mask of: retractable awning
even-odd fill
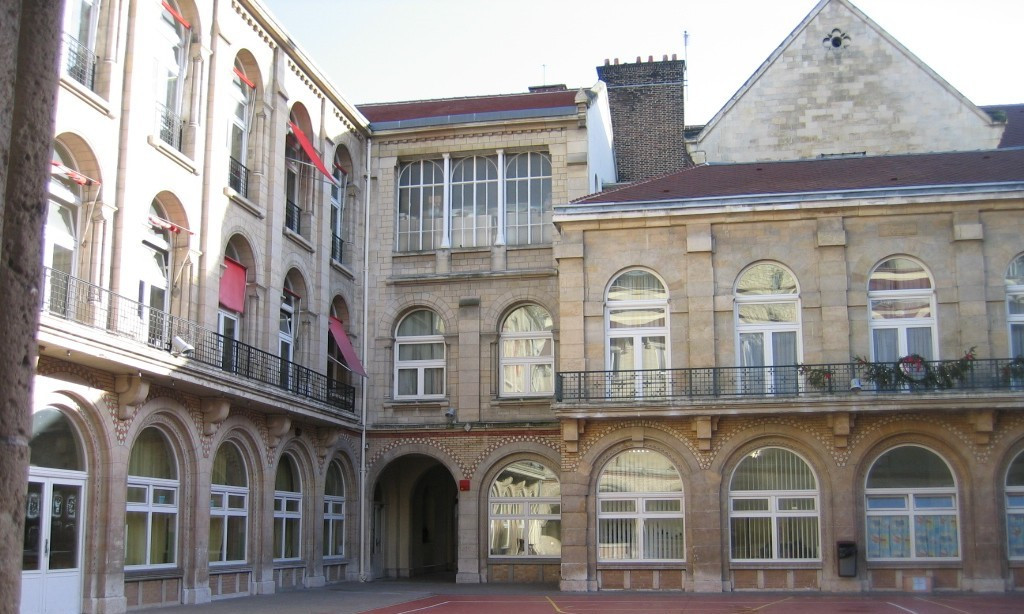
[[[294,122],[289,122],[289,127],[305,153],[312,163],[331,183],[335,183],[334,178],[321,159],[307,136],[302,131]]]
[[[222,306],[240,314],[244,312],[246,283],[246,268],[241,264],[230,258],[224,257],[224,270],[220,280],[219,301]]]
[[[329,332],[340,350],[345,362],[345,366],[354,373],[363,377],[367,376],[365,371],[343,327],[342,322],[331,315],[329,318]]]

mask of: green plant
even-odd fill
[[[799,373],[803,375],[807,383],[819,389],[829,389],[833,381],[834,373],[831,369],[825,367],[814,367],[801,364],[799,367]]]
[[[973,345],[959,360],[940,363],[935,373],[936,385],[940,388],[952,388],[955,384],[964,380],[972,370],[975,357],[974,353],[976,348]]]
[[[876,383],[878,389],[889,390],[902,386],[921,387],[951,388],[964,380],[972,370],[975,357],[975,346],[964,353],[962,357],[954,361],[938,362],[934,368],[919,354],[911,354],[901,357],[891,364],[871,362],[859,356],[854,357],[865,381]],[[1022,373],[1024,373],[1024,360],[1022,360]]]
[[[1006,365],[1002,369],[1004,377],[1008,379],[1024,378],[1024,356],[1019,355],[1013,359]]]

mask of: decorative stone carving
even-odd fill
[[[129,420],[135,412],[146,400],[148,396],[150,383],[140,375],[128,375],[124,374],[115,376],[115,391],[118,395],[118,407],[117,418],[121,420]]]

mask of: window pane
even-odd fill
[[[772,537],[771,520],[767,518],[735,518],[731,519],[731,559],[772,559]]]
[[[418,310],[408,315],[400,324],[397,331],[397,336],[424,336],[444,334],[444,325],[434,312],[427,310]]]
[[[398,374],[398,395],[411,396],[418,394],[417,385],[417,371],[414,369],[399,369]]]
[[[915,517],[915,555],[919,557],[955,557],[959,555],[958,547],[957,518],[953,515],[923,515]]]
[[[926,360],[933,360],[932,343],[932,329],[929,327],[912,327],[907,329],[907,338],[908,354],[918,354]]]
[[[503,468],[491,485],[490,496],[495,497],[558,497],[560,493],[560,487],[557,477],[553,471],[543,464],[533,461],[517,461]]]
[[[671,500],[651,500],[645,501],[645,512],[677,512],[681,511],[681,501],[677,499],[673,499]]]
[[[170,448],[164,435],[158,429],[150,427],[143,431],[133,446],[128,469],[129,475],[167,479],[176,479],[176,468]]]
[[[533,332],[550,331],[553,326],[553,320],[549,313],[541,307],[534,305],[526,305],[515,310],[507,317],[502,328],[502,332],[506,333],[515,332]]]
[[[513,556],[525,554],[524,520],[518,519],[491,519],[491,543],[490,554],[500,556]]]
[[[127,503],[147,503],[148,491],[147,487],[134,486],[129,485],[127,489]]]
[[[246,501],[247,497],[244,495],[238,495],[232,494],[228,496],[228,508],[234,510],[246,510]]]
[[[740,323],[747,324],[772,323],[785,322],[797,322],[797,314],[796,303],[790,303],[750,304],[741,304],[739,307],[739,317]]]
[[[777,518],[778,526],[778,557],[782,559],[816,559],[819,555],[818,519],[810,517],[792,518]]]
[[[873,465],[867,480],[867,488],[915,488],[948,487],[954,486],[953,477],[944,461],[936,454],[926,449],[916,446],[901,446],[884,453]]]
[[[526,392],[526,377],[527,373],[525,365],[505,365],[502,371],[502,389],[503,393],[522,393]]]
[[[554,389],[554,373],[552,365],[533,365],[531,368],[531,392],[538,393],[551,393]]]
[[[954,496],[922,495],[914,495],[914,503],[915,509],[954,509]]]
[[[1024,315],[1024,294],[1016,294],[1014,295],[1009,295],[1007,301],[1009,313],[1011,315]]]
[[[1012,462],[1007,474],[1006,482],[1006,486],[1024,486],[1024,453],[1020,453]]]
[[[176,491],[172,489],[154,488],[152,492],[153,496],[152,503],[159,505],[174,505],[176,501]]]
[[[30,444],[30,464],[34,466],[81,471],[85,469],[83,458],[77,436],[67,417],[57,409],[47,408],[33,414],[32,423],[32,436]]]
[[[636,500],[604,500],[600,502],[600,511],[604,513],[631,513],[636,512]]]
[[[1019,558],[1024,557],[1024,514],[1007,514],[1008,550],[1009,556],[1013,558]]]
[[[905,558],[910,556],[910,546],[909,519],[905,516],[868,516],[867,521],[867,555],[868,559],[883,558]]]
[[[1007,274],[1005,280],[1006,285],[1024,285],[1024,255],[1020,255],[1013,260],[1008,268]]]
[[[769,511],[769,499],[744,499],[738,498],[732,500],[732,507],[733,511]]]
[[[560,514],[560,504],[556,503],[540,503],[536,504],[530,504],[529,508],[532,515],[556,515]]]
[[[619,519],[609,519],[605,518],[598,521],[599,560],[618,560],[633,559],[639,557],[638,546],[636,539],[636,520],[631,518]]]
[[[246,517],[232,516],[227,519],[227,545],[226,560],[235,561],[240,561],[245,560],[246,532]]]
[[[523,511],[523,507],[521,504],[505,503],[492,504],[492,515],[499,515],[503,516],[512,515],[522,515]]]
[[[222,509],[224,506],[224,493],[211,493],[210,501],[210,505],[212,509]]]
[[[299,529],[300,527],[298,519],[287,519],[285,522],[285,543],[284,558],[297,558],[299,555]]]
[[[126,549],[125,554],[125,566],[147,564],[146,555],[147,524],[148,514],[144,512],[126,512],[125,527],[126,531],[125,542]]]
[[[668,299],[667,294],[662,283],[652,274],[646,271],[636,270],[623,273],[614,281],[609,290],[608,301]]]
[[[403,361],[424,360],[444,360],[444,343],[401,343],[399,346],[399,360]]]
[[[931,288],[930,280],[926,272],[919,264],[904,258],[892,258],[879,265],[871,275],[869,283],[869,291],[909,290],[918,289],[927,289]]]
[[[682,484],[678,473],[670,461],[660,453],[645,449],[635,449],[623,452],[617,455],[606,464],[599,479],[598,492],[682,492]]]
[[[329,466],[326,478],[325,487],[325,495],[334,496],[344,496],[345,490],[340,468],[336,462],[332,462]]]
[[[247,486],[247,482],[245,466],[238,448],[234,444],[226,443],[219,448],[214,463],[211,483],[243,487]]]
[[[898,333],[897,329],[893,328],[887,328],[885,329],[876,329],[872,331],[874,350],[873,360],[876,362],[895,362],[899,356]]]
[[[644,522],[644,559],[680,559],[684,558],[683,545],[683,518],[652,519],[648,518]]]
[[[906,497],[902,496],[870,496],[867,500],[868,509],[872,510],[895,509],[907,509],[907,504]]]
[[[811,498],[778,498],[778,511],[812,511],[816,509],[815,499]]]
[[[919,318],[932,318],[931,301],[927,299],[885,299],[885,300],[871,300],[871,319],[896,319]]]
[[[744,295],[791,294],[797,294],[797,286],[795,278],[786,270],[776,265],[770,264],[759,264],[751,267],[744,272],[737,285],[737,294]]]
[[[609,324],[610,328],[643,328],[664,327],[666,324],[664,309],[647,309],[625,310],[616,310],[614,309],[609,311]]]
[[[152,517],[151,542],[151,564],[173,564],[175,561],[176,513],[153,513]]]
[[[798,456],[792,452],[781,448],[760,448],[748,454],[736,469],[730,487],[730,491],[811,490],[816,489],[816,481],[810,467]]]
[[[554,519],[541,520],[535,519],[529,521],[527,554],[542,556],[560,556],[561,534],[560,520]]]
[[[225,561],[223,547],[224,539],[225,517],[211,516],[210,521],[209,547],[208,556],[208,562],[218,562]]]
[[[444,394],[444,368],[429,368],[424,370],[424,395],[440,395]]]
[[[530,357],[551,356],[551,344],[550,339],[511,339],[503,341],[503,348],[502,352],[504,357]]]

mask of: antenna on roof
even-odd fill
[[[542,85],[547,85],[546,78],[546,64],[542,64]]]

